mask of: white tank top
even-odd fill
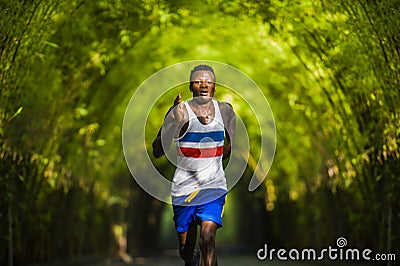
[[[206,125],[201,123],[187,102],[184,103],[189,115],[188,127],[184,135],[174,140],[177,151],[177,167],[173,178],[171,194],[174,197],[187,195],[198,190],[215,188],[227,190],[226,181],[222,163],[223,151],[224,145],[225,129],[217,100],[212,100],[214,106],[215,112],[214,118],[212,122]]]

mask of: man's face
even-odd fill
[[[204,101],[208,101],[214,96],[215,86],[215,80],[213,74],[209,71],[204,70],[200,71],[196,71],[194,75],[192,80],[193,84],[192,88],[193,98],[196,98],[197,100]]]

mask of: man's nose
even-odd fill
[[[208,81],[204,80],[202,80],[200,84],[202,88],[203,87],[208,87]]]

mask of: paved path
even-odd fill
[[[218,266],[271,266],[314,266],[327,265],[338,266],[366,266],[369,264],[357,262],[348,263],[350,262],[336,261],[319,262],[291,261],[261,261],[256,258],[256,256],[219,256],[218,261]],[[140,266],[184,266],[183,262],[178,258],[136,258],[131,265]],[[127,266],[122,264],[120,266]],[[116,264],[111,266],[117,266]]]
[[[248,256],[219,256],[218,261],[219,266],[256,266],[261,265],[266,266],[264,265],[273,266],[283,265],[304,266],[310,266],[310,264],[300,264],[298,263],[294,264],[292,263],[288,264],[280,262],[269,262],[257,260],[255,256],[254,257]],[[139,265],[148,266],[152,265],[153,266],[177,266],[184,265],[182,261],[178,258],[135,258],[132,265],[139,266]],[[121,264],[117,266],[122,266]]]
[[[92,258],[71,260],[57,263],[39,264],[34,264],[30,266],[183,266],[184,264],[181,259],[175,256],[168,256],[164,257],[135,257],[131,263],[125,263],[118,259],[104,259]],[[318,266],[322,265],[345,266],[369,266],[374,265],[361,262],[329,261],[322,262],[304,261],[281,261],[277,260],[271,261],[259,261],[256,256],[246,255],[229,255],[225,254],[218,257],[219,266],[276,266]]]

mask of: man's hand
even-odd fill
[[[181,100],[181,96],[182,95],[178,94],[174,101],[173,112],[174,117],[176,121],[180,124],[182,124],[184,121],[184,105],[182,101]]]
[[[181,96],[182,95],[178,94],[174,101],[174,107],[180,103],[181,103]]]

